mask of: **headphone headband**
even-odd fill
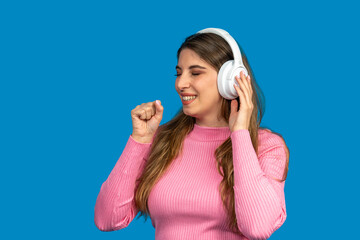
[[[222,29],[216,28],[207,28],[196,32],[199,33],[213,33],[218,35],[225,39],[227,41],[231,48],[234,56],[234,65],[243,65],[241,54],[239,47],[234,38],[226,31]]]

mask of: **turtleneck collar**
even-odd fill
[[[225,141],[231,134],[230,128],[228,127],[209,127],[201,126],[195,123],[194,122],[194,127],[192,131],[188,134],[189,138],[199,141],[204,141],[208,142],[215,141]]]

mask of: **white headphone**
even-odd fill
[[[238,84],[234,76],[240,76],[240,72],[242,71],[246,74],[244,75],[248,77],[248,73],[242,61],[240,49],[238,45],[232,36],[226,31],[222,29],[216,28],[207,28],[196,32],[199,33],[213,33],[218,35],[222,37],[227,41],[231,48],[234,56],[234,60],[230,60],[224,63],[221,67],[218,74],[217,83],[218,88],[220,95],[229,100],[235,99],[238,95],[234,87],[234,83]]]

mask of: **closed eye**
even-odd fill
[[[200,73],[192,73],[193,77],[194,76],[200,75]],[[180,76],[182,74],[176,74],[173,76]]]

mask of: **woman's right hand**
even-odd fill
[[[137,106],[131,112],[132,123],[133,127],[133,131],[131,135],[136,141],[143,143],[150,143],[162,119],[163,111],[163,107],[161,103],[159,99],[159,105],[154,102],[143,103]]]

